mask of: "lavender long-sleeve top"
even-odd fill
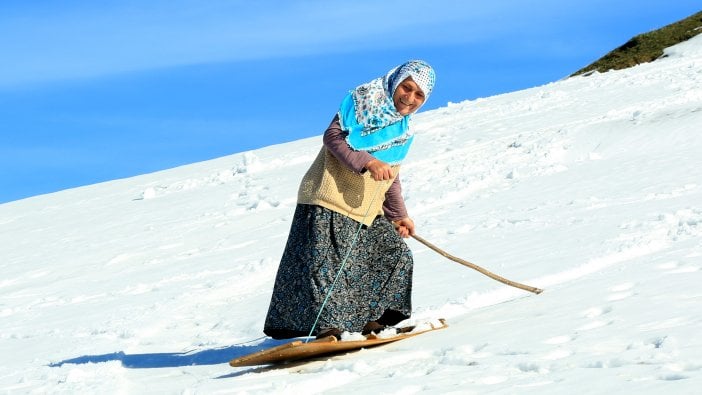
[[[323,141],[325,147],[342,163],[349,168],[358,173],[362,173],[366,171],[365,165],[374,158],[371,154],[365,151],[358,151],[354,150],[350,147],[345,139],[347,132],[342,131],[337,114],[334,118],[324,134]],[[386,193],[383,208],[385,216],[392,221],[399,220],[408,217],[406,207],[401,192],[401,183],[398,175]]]

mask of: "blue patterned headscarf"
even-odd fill
[[[399,164],[405,157],[413,139],[409,129],[409,115],[404,116],[398,112],[394,105],[393,98],[394,93],[399,84],[410,76],[424,93],[426,102],[433,89],[435,81],[435,73],[432,67],[422,60],[411,60],[389,71],[385,76],[377,78],[352,90],[343,100],[340,107],[339,117],[342,130],[348,132],[347,141],[353,149],[367,151],[378,159],[391,164]]]

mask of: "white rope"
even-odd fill
[[[355,234],[351,244],[344,258],[332,284],[324,299],[311,329],[305,342],[306,344],[312,336],[324,308],[342,272],[351,253],[361,231],[363,224],[368,216],[373,203],[377,196],[383,183],[379,182],[372,199],[369,204],[368,208]]]

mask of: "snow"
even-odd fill
[[[446,259],[413,240],[407,240],[415,255],[414,322],[446,318],[450,327],[378,348],[282,369],[229,367],[229,359],[278,342],[262,338],[262,327],[278,262],[290,227],[298,183],[320,147],[321,139],[316,137],[141,176],[74,189],[0,205],[0,393],[346,393],[363,390],[395,394],[432,393],[581,393],[694,394],[702,385],[702,133],[702,35],[667,50],[665,58],[629,69],[568,79],[522,91],[457,103],[415,116],[417,140],[402,170],[405,197],[419,235],[451,253],[510,279],[546,290],[538,295],[511,288]]]

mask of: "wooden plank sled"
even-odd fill
[[[228,363],[233,367],[254,366],[268,364],[278,364],[308,359],[316,357],[373,347],[398,341],[436,330],[445,328],[448,326],[443,318],[436,322],[419,325],[408,328],[401,328],[404,332],[388,337],[373,334],[367,335],[365,340],[338,340],[333,336],[317,339],[307,342],[299,340],[266,349],[233,359]]]

